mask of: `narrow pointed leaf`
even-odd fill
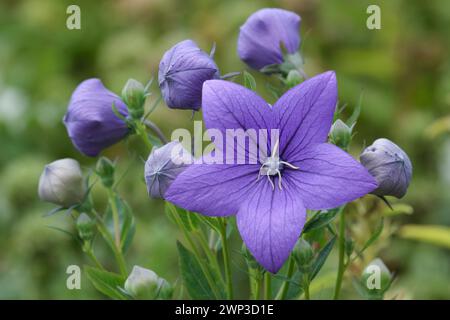
[[[329,255],[336,241],[336,237],[333,237],[320,251],[311,268],[310,281],[312,281],[320,271]]]
[[[92,267],[88,266],[83,266],[88,278],[96,289],[107,296],[113,299],[120,300],[127,300],[128,296],[123,293],[120,289],[123,285],[125,280],[122,276],[114,273],[105,271]]]

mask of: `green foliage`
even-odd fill
[[[135,220],[130,207],[124,200],[117,196],[115,199],[119,215],[120,235],[121,244],[121,248],[122,252],[126,252],[130,245],[134,236],[136,228]],[[112,211],[110,206],[108,206],[104,219],[104,223],[105,223],[109,231],[112,238],[114,238],[114,225]]]
[[[95,268],[89,266],[85,266],[84,270],[94,287],[105,295],[110,298],[118,300],[126,300],[130,298],[121,289],[123,286],[125,279],[119,275],[114,273],[105,271]]]
[[[217,296],[214,291],[207,279],[196,257],[187,249],[179,242],[177,242],[177,246],[179,255],[180,263],[180,273],[183,280],[183,283],[192,299],[224,299],[224,296]]]

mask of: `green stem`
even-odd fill
[[[338,250],[339,248],[339,262],[335,288],[334,294],[334,298],[335,300],[339,299],[339,296],[342,284],[343,277],[345,270],[345,264],[344,260],[345,254],[345,214],[342,206],[340,210],[339,233],[338,246],[339,244]]]
[[[216,270],[220,270],[219,265],[217,259],[209,245],[208,241],[205,237],[202,231],[198,231],[196,232],[197,238],[203,250],[212,264],[214,264],[214,267],[218,269]]]
[[[102,219],[98,214],[97,212],[93,211],[97,221],[97,226],[99,231],[112,249],[114,256],[121,274],[125,278],[128,274],[125,261],[123,256],[120,249],[119,251],[117,247],[115,244],[114,240],[111,236],[108,229],[104,223]]]
[[[295,263],[293,258],[291,254],[289,259],[287,272],[286,277],[287,278],[283,283],[278,292],[275,299],[278,300],[284,300],[286,297],[289,289],[291,278],[294,272]]]
[[[148,150],[152,150],[153,146],[148,136],[146,131],[145,126],[142,122],[138,121],[136,121],[136,126],[135,124],[136,132],[142,139],[142,140],[146,146],[147,146]]]
[[[102,270],[105,270],[101,263],[100,262],[95,255],[92,248],[90,244],[86,244],[84,248],[84,251],[88,256],[94,263],[97,267],[98,268]]]
[[[164,144],[168,143],[168,140],[158,126],[151,121],[149,120],[144,120],[144,125],[155,133],[158,137],[160,141]]]
[[[260,298],[261,285],[262,275],[259,269],[251,268],[249,265],[248,270],[249,279],[250,293],[250,299],[255,300],[259,300]]]
[[[309,274],[305,273],[304,276],[304,296],[305,300],[310,300],[310,294],[309,287],[310,283]]]
[[[264,299],[267,300],[271,300],[272,293],[271,282],[271,277],[270,273],[266,271],[264,275],[264,284],[265,282],[264,291]]]
[[[113,220],[114,228],[114,235],[115,245],[120,251],[121,243],[120,228],[120,224],[119,215],[117,207],[116,198],[114,192],[111,188],[108,188],[108,196],[111,207]]]
[[[227,287],[227,297],[229,300],[233,299],[233,290],[232,277],[230,259],[227,240],[226,233],[226,228],[227,224],[225,219],[222,220],[220,234],[222,245],[222,249],[224,264],[225,272],[225,276]]]

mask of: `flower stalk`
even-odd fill
[[[220,234],[222,245],[223,260],[224,262],[225,275],[227,290],[227,299],[233,299],[233,291],[232,276],[230,258],[228,246],[226,233],[227,223],[225,217],[222,221],[221,225]]]
[[[295,269],[295,262],[292,256],[292,254],[288,261],[288,268],[286,276],[286,279],[281,286],[277,294],[275,299],[278,300],[283,300],[286,298],[290,285],[291,279]]]
[[[334,295],[335,300],[339,299],[339,296],[342,284],[343,277],[345,270],[345,260],[344,262],[345,254],[345,234],[346,226],[345,217],[344,206],[339,209],[339,213],[340,218],[339,225],[338,243],[339,257],[338,269],[335,288]]]
[[[271,300],[272,292],[271,275],[267,270],[264,274],[264,299],[267,300]]]

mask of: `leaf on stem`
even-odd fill
[[[180,271],[183,282],[188,292],[189,296],[193,299],[225,299],[224,295],[221,293],[222,297],[216,297],[205,276],[203,272],[197,259],[192,252],[187,249],[179,242],[177,242],[177,246],[179,254],[180,264]],[[207,266],[210,264],[204,264]]]
[[[135,221],[131,209],[127,203],[118,196],[115,196],[116,206],[118,211],[119,217],[120,238],[121,242],[121,251],[126,252],[130,245],[134,236],[136,226],[135,225]],[[112,210],[110,206],[108,206],[104,219],[104,222],[110,233],[114,240],[114,224]]]
[[[323,266],[331,251],[335,243],[337,238],[333,236],[328,242],[319,252],[311,267],[310,280],[311,281],[314,279],[319,272]]]
[[[319,229],[324,227],[334,220],[336,216],[339,211],[339,207],[334,209],[326,211],[321,211],[314,216],[308,221],[306,223],[303,230],[303,233],[307,233],[313,230]]]
[[[130,297],[126,295],[121,288],[123,286],[125,279],[118,274],[106,271],[101,270],[93,267],[87,266],[83,266],[88,278],[96,289],[105,295],[113,299],[120,300],[126,300]]]

